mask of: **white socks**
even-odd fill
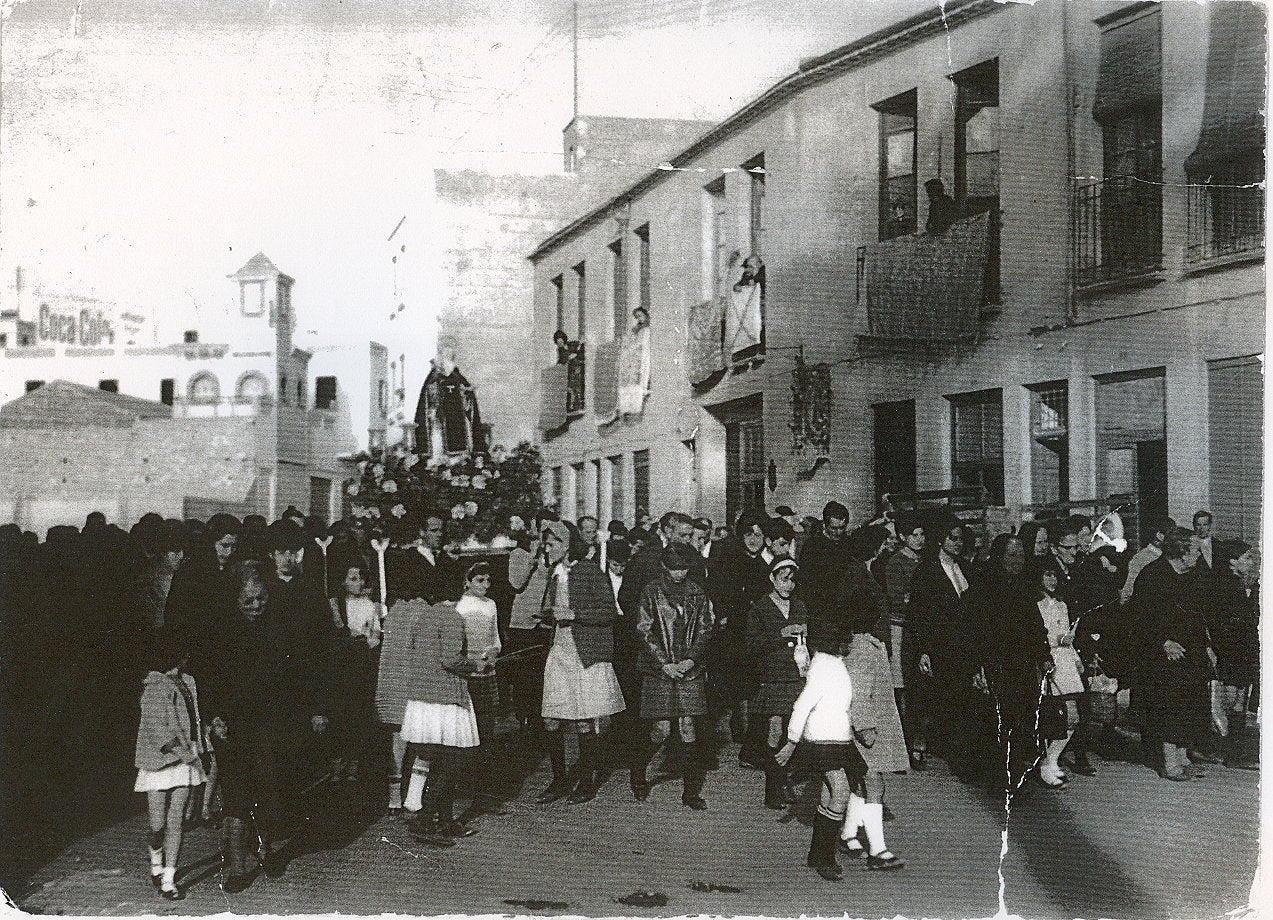
[[[865,802],[864,798],[851,792],[847,808],[847,816],[841,832],[841,839],[847,842],[855,841],[862,825],[862,814],[861,809]]]
[[[164,867],[162,871],[162,889],[171,890],[175,888],[175,879],[176,867]]]
[[[873,856],[879,855],[888,849],[884,841],[883,824],[883,803],[867,803],[863,802],[860,808],[861,819],[865,830],[869,846],[869,853]]]
[[[417,757],[412,766],[404,808],[410,812],[419,812],[423,805],[422,800],[429,773],[429,763]]]
[[[159,875],[163,868],[163,852],[162,847],[158,849],[152,847],[148,848],[150,861],[151,875]]]

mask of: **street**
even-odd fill
[[[351,782],[316,792],[311,842],[279,880],[260,877],[248,891],[231,897],[219,891],[218,831],[202,828],[188,835],[179,880],[189,890],[185,902],[161,901],[147,879],[142,810],[79,840],[35,873],[26,891],[13,893],[20,907],[32,913],[80,915],[204,915],[218,913],[493,914],[677,916],[688,915],[987,917],[999,912],[999,858],[1005,812],[1002,798],[959,782],[937,761],[927,773],[888,777],[889,800],[897,819],[885,825],[889,846],[908,863],[900,872],[870,873],[844,857],[845,881],[825,883],[804,865],[814,800],[813,784],[803,784],[801,802],[783,814],[760,806],[762,776],[737,766],[734,746],[726,745],[707,785],[708,812],[683,809],[677,780],[658,784],[646,804],[633,801],[623,772],[614,773],[591,805],[530,804],[547,781],[547,767],[526,760],[521,795],[508,802],[508,815],[479,818],[480,832],[447,851],[416,844],[401,822],[382,813],[379,792]],[[1098,777],[1075,777],[1069,789],[1056,792],[1034,786],[1013,805],[1002,871],[1007,912],[1030,918],[1149,918],[1214,917],[1244,906],[1249,896],[1258,848],[1258,773],[1214,767],[1193,783],[1169,783],[1137,763],[1098,761]],[[642,908],[617,901],[638,891],[665,895],[666,906]]]

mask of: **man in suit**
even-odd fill
[[[455,599],[446,597],[440,552],[443,534],[443,522],[440,516],[429,514],[418,525],[415,541],[393,552],[388,558],[386,576],[389,605],[399,600],[423,599],[432,604],[445,599]]]
[[[1214,569],[1213,520],[1210,511],[1200,510],[1193,514],[1192,522],[1200,552],[1200,559],[1197,567],[1210,571]]]

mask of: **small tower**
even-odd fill
[[[236,347],[244,350],[273,352],[279,359],[286,359],[291,353],[295,317],[292,309],[291,294],[294,279],[284,274],[262,253],[258,252],[242,268],[228,277],[238,285],[237,310],[233,315]]]

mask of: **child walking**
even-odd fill
[[[1046,685],[1046,695],[1064,704],[1066,715],[1065,727],[1061,736],[1048,740],[1038,770],[1039,782],[1050,788],[1063,788],[1069,780],[1060,763],[1060,758],[1074,734],[1079,719],[1078,702],[1084,691],[1081,661],[1074,646],[1075,630],[1070,618],[1067,604],[1059,598],[1060,575],[1056,566],[1048,562],[1037,570],[1035,587],[1039,613],[1046,631],[1054,665]]]
[[[149,821],[149,849],[151,881],[166,900],[180,900],[186,897],[175,881],[182,840],[184,812],[192,789],[206,782],[202,759],[208,750],[200,718],[194,678],[183,671],[188,655],[172,633],[161,633],[156,639],[141,698],[141,712],[135,752],[135,765],[139,769],[134,789],[147,794]]]
[[[341,684],[335,716],[335,732],[336,758],[332,765],[332,779],[357,780],[362,761],[375,749],[377,737],[375,694],[384,611],[382,606],[371,598],[371,586],[366,565],[356,561],[346,565],[341,597],[337,599],[336,607],[341,623],[341,641],[338,647],[339,663],[337,678]]]
[[[786,745],[775,755],[775,760],[795,773],[820,773],[822,777],[820,802],[814,821],[807,865],[828,881],[840,881],[844,873],[836,860],[836,847],[852,784],[860,782],[866,771],[866,764],[854,743],[850,715],[853,698],[853,685],[843,658],[850,643],[828,629],[815,631],[807,642],[813,654],[808,667],[805,685],[794,704],[788,725]]]
[[[478,728],[479,745],[477,759],[478,803],[474,810],[496,810],[496,797],[493,791],[492,747],[500,703],[499,687],[494,666],[502,647],[499,632],[496,603],[488,597],[492,579],[492,566],[486,562],[479,562],[470,566],[465,575],[464,593],[455,606],[464,623],[465,647],[480,668],[468,679],[468,689]]]

